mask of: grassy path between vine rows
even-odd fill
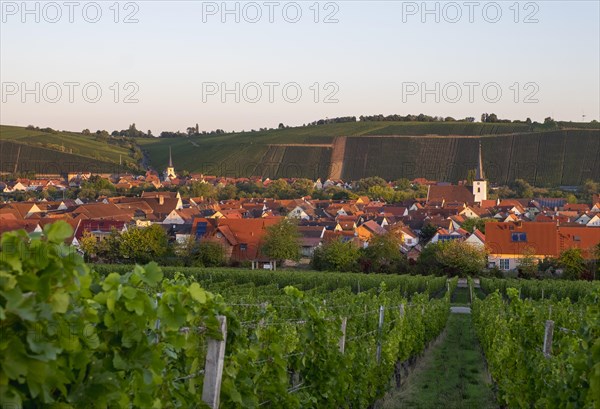
[[[491,383],[485,367],[484,361],[473,326],[470,313],[452,313],[449,318],[446,328],[437,341],[430,346],[401,387],[389,392],[377,409],[479,409],[498,408],[491,387]],[[453,305],[463,304],[464,300],[468,300],[468,289],[457,288],[452,298]],[[464,312],[466,308],[458,308]]]

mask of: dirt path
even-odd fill
[[[331,164],[329,174],[329,179],[336,180],[341,179],[342,175],[343,167],[343,163],[345,154],[346,140],[346,136],[339,136],[334,139],[332,152],[331,155]]]
[[[388,394],[379,409],[479,409],[498,408],[492,392],[491,386],[473,328],[470,314],[451,314],[443,337],[429,349],[401,388]]]

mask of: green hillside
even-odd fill
[[[536,186],[578,185],[587,178],[600,179],[600,131],[575,130],[489,136],[480,138],[464,137],[372,137],[366,136],[347,139],[342,178],[352,180],[367,176],[380,176],[387,179],[425,177],[429,179],[455,182],[466,178],[468,171],[475,168],[477,163],[478,144],[481,139],[484,167],[487,178],[492,182],[504,184],[519,178],[524,179]]]
[[[120,161],[124,165],[128,162],[135,163],[129,143],[124,141],[104,141],[93,135],[85,135],[69,132],[45,132],[38,130],[12,126],[0,125],[0,172],[13,172],[16,166],[17,172],[56,173],[76,172],[78,171],[115,172],[126,168],[119,166]]]
[[[0,143],[0,172],[5,173],[13,173],[16,168],[17,173],[56,174],[63,174],[71,172],[79,172],[88,171],[102,173],[112,173],[119,172],[120,168],[118,163],[107,162],[45,148],[2,140]]]
[[[491,182],[504,184],[520,177],[537,186],[579,185],[587,178],[600,180],[600,129],[597,123],[558,123],[562,129],[552,130],[515,123],[419,122],[373,122],[340,123],[230,134],[172,138],[135,138],[135,144],[146,153],[149,166],[160,171],[166,167],[170,147],[176,171],[184,170],[212,175],[238,177],[244,176],[325,178],[337,176],[349,181],[369,176],[379,176],[388,179],[425,177],[429,179],[454,182],[465,179],[469,170],[475,168],[479,141],[481,140],[486,175]],[[41,173],[89,170],[113,172],[126,169],[118,166],[119,160],[134,163],[131,139],[113,138],[103,139],[69,132],[50,133],[10,126],[0,126],[0,172],[12,172],[19,156],[18,171],[32,170]]]
[[[138,143],[150,158],[152,166],[157,169],[164,169],[168,162],[169,145],[171,148],[176,168],[216,175],[239,176],[261,175],[271,177],[305,177],[312,178],[328,176],[330,165],[329,156],[332,149],[321,146],[308,149],[295,146],[285,147],[285,156],[280,148],[276,155],[270,145],[297,144],[321,145],[332,144],[334,137],[340,136],[385,135],[421,135],[438,134],[479,135],[513,133],[516,129],[526,131],[529,127],[524,124],[451,123],[394,122],[353,122],[281,129],[257,132],[250,132],[222,135],[207,135],[185,138],[138,139]]]
[[[346,136],[341,176],[348,181],[368,176],[380,176],[388,179],[426,177],[430,179],[455,182],[466,178],[468,171],[476,166],[478,142],[482,141],[484,162],[489,180],[496,183],[505,183],[521,177],[538,186],[577,185],[587,178],[600,179],[600,129],[573,129],[581,124],[565,123],[567,130],[545,131],[540,128],[532,129],[526,124],[500,123],[464,123],[356,122],[221,135],[207,135],[183,138],[138,139],[138,143],[147,153],[154,168],[163,170],[168,161],[168,153],[171,146],[175,168],[214,175],[233,176],[245,176],[326,178],[330,173],[334,137]],[[592,127],[585,124],[579,128]]]

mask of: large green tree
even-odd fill
[[[533,189],[532,187],[528,182],[523,179],[518,179],[514,181],[513,187],[515,191],[517,196],[520,198],[532,198],[534,193],[533,194]]]
[[[559,265],[563,270],[563,278],[568,279],[579,279],[583,275],[586,270],[585,260],[584,260],[581,249],[577,248],[572,248],[562,251],[558,260],[559,261]]]
[[[498,220],[493,218],[469,218],[460,226],[466,230],[470,233],[474,233],[473,232],[475,228],[485,234],[485,223],[491,223],[498,222]]]
[[[217,242],[204,240],[198,244],[198,255],[197,260],[205,267],[217,267],[225,265],[225,252],[222,245]]]
[[[419,270],[424,273],[430,273],[447,275],[452,276],[478,275],[486,265],[487,261],[487,254],[485,250],[459,240],[449,240],[451,241],[440,242],[429,244],[421,254],[419,260]]]
[[[335,271],[349,272],[350,271],[357,271],[358,267],[358,263],[360,256],[360,250],[351,242],[345,242],[341,240],[335,240],[325,244],[315,250],[312,261],[312,267],[318,270]]]
[[[284,218],[277,223],[271,226],[267,227],[267,231],[262,244],[262,250],[265,255],[271,259],[276,260],[294,260],[296,261],[300,259],[300,236],[296,223],[290,219]]]
[[[126,259],[138,263],[145,263],[159,259],[168,253],[169,247],[168,238],[165,231],[160,225],[155,224],[148,227],[133,227],[121,234],[119,242],[119,248],[121,256]]]
[[[387,182],[383,178],[379,177],[369,177],[360,179],[357,183],[357,192],[367,194],[370,188],[375,186],[384,187],[388,187]]]
[[[296,197],[309,196],[313,194],[314,188],[314,183],[312,180],[301,178],[303,179],[298,179],[293,182],[292,186],[291,186],[295,193]]]
[[[420,240],[425,243],[432,239],[435,235],[437,232],[437,228],[434,224],[426,223],[421,230],[419,234]]]
[[[527,278],[533,278],[536,276],[538,269],[538,265],[537,261],[534,257],[535,253],[535,249],[531,247],[526,247],[523,252],[523,257],[519,260],[518,271],[520,277]]]
[[[374,236],[369,242],[369,246],[362,251],[363,255],[360,261],[363,272],[388,273],[393,273],[404,272],[407,267],[404,256],[400,252],[401,243],[397,236],[387,232],[386,234]]]
[[[296,197],[295,192],[286,180],[282,179],[278,179],[273,181],[267,186],[265,194],[269,197],[277,199],[283,199],[281,200],[290,199]]]
[[[213,198],[217,198],[217,189],[211,184],[204,182],[196,181],[191,184],[189,189],[189,193],[191,197],[203,197],[206,199]]]

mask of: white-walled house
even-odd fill
[[[482,232],[477,229],[474,229],[474,232],[471,234],[469,236],[465,241],[465,243],[467,243],[475,247],[480,248],[484,248],[485,246],[485,236]]]

